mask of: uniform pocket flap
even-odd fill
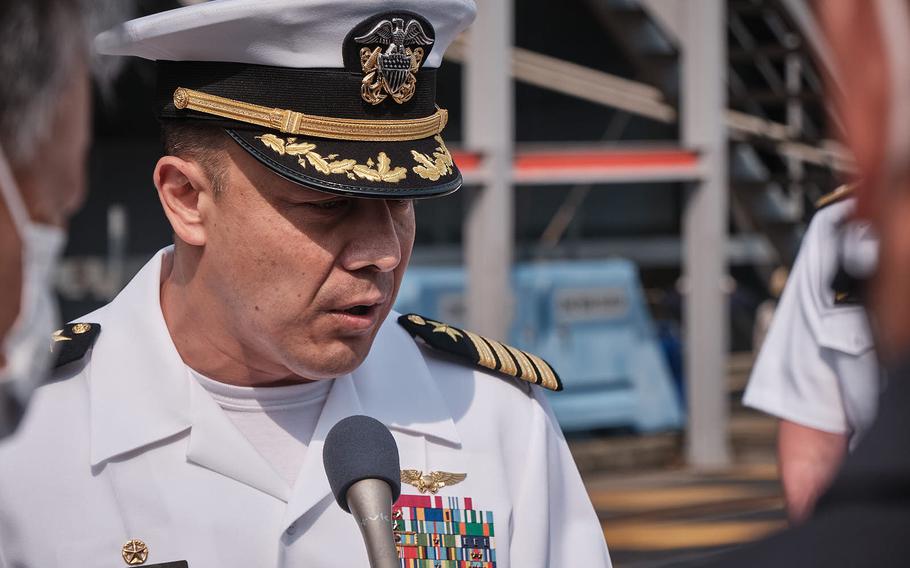
[[[874,342],[865,310],[860,307],[840,307],[834,306],[821,319],[822,324],[817,332],[817,338],[820,346],[854,356],[862,355],[873,348]]]

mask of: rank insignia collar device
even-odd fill
[[[51,335],[51,351],[56,357],[54,367],[60,367],[82,358],[94,344],[100,334],[101,324],[82,322],[68,324]]]

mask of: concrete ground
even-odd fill
[[[682,437],[678,432],[643,436],[598,436],[569,441],[601,521],[614,564],[618,568],[650,568],[697,565],[698,561],[785,528],[786,523],[774,449],[776,421],[739,404],[751,361],[746,355],[732,358],[730,369],[731,414],[730,437],[734,458],[730,468],[713,471],[695,471],[685,467],[682,458]]]

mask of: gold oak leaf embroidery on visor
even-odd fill
[[[411,169],[422,178],[437,181],[444,175],[450,175],[453,171],[453,159],[440,135],[436,135],[434,138],[439,144],[434,153],[432,159],[425,154],[412,150],[413,159],[419,164]]]
[[[338,159],[338,154],[330,154],[324,157],[315,151],[317,145],[310,143],[297,141],[295,137],[284,139],[273,134],[266,134],[257,137],[265,146],[279,154],[296,157],[300,166],[305,169],[308,164],[320,172],[327,175],[345,175],[350,179],[363,179],[376,182],[396,183],[406,178],[407,169],[399,166],[392,168],[390,159],[385,152],[379,152],[375,163],[371,157],[364,165],[353,159]]]

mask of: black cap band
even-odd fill
[[[177,119],[199,121],[210,125],[239,129],[262,129],[247,124],[186,109],[177,109],[173,102],[174,91],[181,87],[262,106],[288,109],[306,114],[351,119],[386,120],[423,118],[435,113],[436,69],[423,69],[417,73],[418,79],[414,95],[407,103],[370,105],[359,96],[363,75],[340,69],[298,69],[248,64],[213,62],[182,62],[158,61],[156,98],[159,118],[163,120]]]

